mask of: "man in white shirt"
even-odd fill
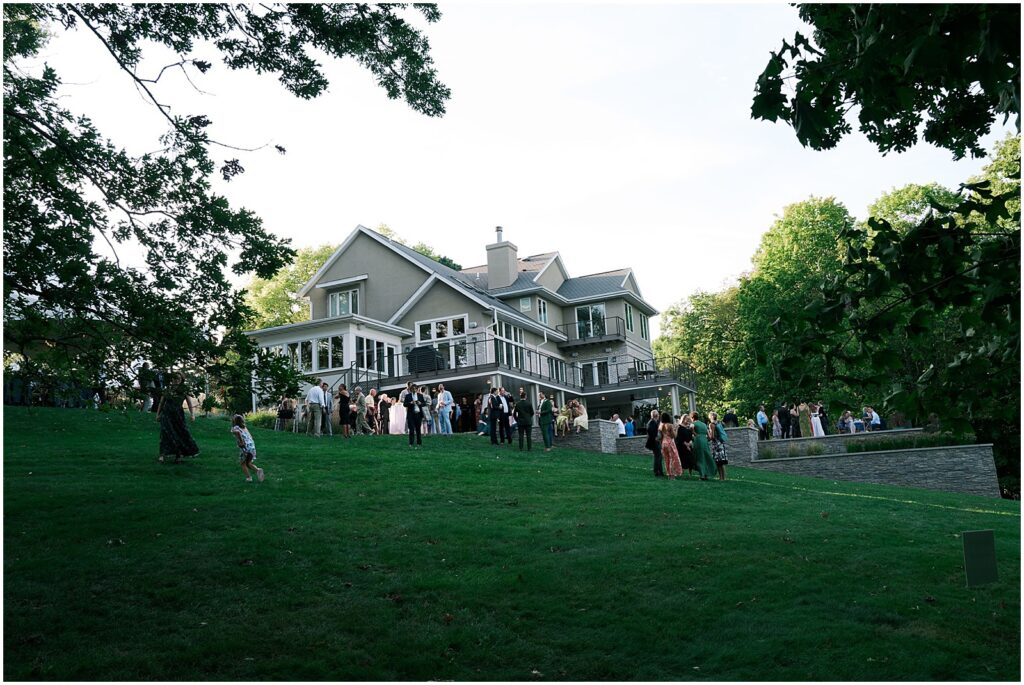
[[[612,419],[616,426],[617,432],[618,437],[625,437],[626,435],[625,425],[621,420],[618,414],[613,414]]]
[[[444,384],[439,384],[437,389],[438,393],[438,397],[437,410],[439,426],[439,433],[450,435],[452,434],[452,428],[450,418],[452,408],[454,401],[452,394],[444,388]]]
[[[323,406],[325,405],[325,400],[320,379],[316,379],[314,383],[307,392],[305,399],[307,407],[308,422],[307,425],[307,434],[312,434],[317,437],[321,437],[321,427]]]
[[[881,419],[878,413],[871,407],[866,408],[870,414],[870,422],[868,430],[871,431],[876,431],[881,430]]]

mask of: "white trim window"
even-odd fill
[[[322,338],[315,340],[317,371],[323,371],[340,368],[344,368],[344,337],[340,335]]]
[[[355,314],[359,314],[359,303],[358,288],[344,291],[332,292],[328,294],[328,317],[334,317],[345,316]]]
[[[520,311],[525,312],[531,311],[532,302],[532,298],[528,297],[522,297],[519,302]]]
[[[538,322],[544,324],[548,324],[548,309],[546,301],[538,297],[537,300],[537,304]]]
[[[645,315],[640,315],[640,327],[641,337],[646,340],[649,339],[649,318]]]
[[[625,304],[625,323],[627,331],[634,332],[633,306],[627,302]]]
[[[604,302],[596,304],[579,306],[575,308],[575,312],[577,325],[577,334],[580,339],[594,337],[600,337],[605,335],[606,325],[606,310]]]
[[[516,368],[521,368],[523,363],[524,349],[524,336],[523,329],[505,322],[499,322],[495,330],[496,338],[495,343],[496,358],[499,364],[507,365]]]
[[[417,344],[435,341],[442,341],[465,336],[467,331],[468,323],[468,314],[436,319],[417,321],[415,327]]]
[[[355,336],[355,363],[358,368],[376,372],[382,376],[390,377],[396,375],[397,347],[389,343],[360,336]]]

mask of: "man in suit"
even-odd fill
[[[522,451],[525,437],[527,451],[532,451],[532,426],[535,412],[534,408],[528,399],[525,390],[521,389],[519,394],[521,398],[516,403],[513,411],[516,421],[517,430],[519,438],[519,450]]]
[[[499,416],[502,410],[502,402],[498,395],[498,389],[493,386],[487,399],[488,403],[488,422],[491,444],[498,445]]]
[[[410,447],[414,447],[414,439],[416,446],[422,445],[422,438],[421,433],[424,414],[424,409],[427,405],[426,399],[420,390],[410,382],[402,396],[403,405],[406,410],[406,416]]]
[[[500,402],[499,427],[501,434],[501,443],[507,443],[510,447],[512,444],[512,434],[510,420],[512,411],[511,398],[503,387],[499,389],[498,396]]]
[[[552,401],[546,397],[544,392],[539,392],[540,408],[540,417],[539,422],[546,453],[551,450],[553,443],[554,413],[554,409]]]
[[[788,408],[784,402],[779,402],[777,410],[779,419],[781,426],[781,436],[784,440],[790,437],[791,427],[791,416]]]
[[[647,440],[645,444],[646,448],[652,450],[653,456],[653,470],[656,477],[664,477],[662,462],[662,453],[660,441],[658,438],[659,422],[658,418],[660,413],[656,410],[652,410],[650,414],[651,418],[647,426]]]

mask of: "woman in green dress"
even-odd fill
[[[708,439],[708,425],[700,420],[697,412],[693,412],[691,416],[693,420],[693,431],[694,435],[692,445],[693,453],[702,480],[707,480],[717,472],[717,468],[712,457],[710,446]]]
[[[182,403],[187,402],[191,419],[195,418],[193,406],[184,383],[184,376],[178,371],[172,377],[170,385],[166,388],[161,398],[157,413],[160,429],[160,452],[159,461],[163,462],[172,457],[175,463],[180,463],[182,457],[192,457],[199,454],[199,450],[185,422]]]
[[[800,429],[802,437],[811,437],[814,435],[811,422],[811,411],[806,403],[800,403],[799,407],[799,419]]]

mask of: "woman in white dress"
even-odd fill
[[[573,421],[577,434],[582,430],[589,430],[589,420],[586,407],[582,403],[578,403],[578,411],[579,413]]]
[[[819,415],[819,405],[812,404],[808,405],[811,413],[811,424],[813,437],[824,437],[825,435]]]
[[[406,431],[406,410],[403,403],[404,390],[396,401],[391,402],[390,407],[389,435],[404,435]]]

